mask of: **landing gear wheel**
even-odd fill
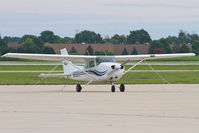
[[[115,86],[113,84],[111,87],[111,92],[115,92]]]
[[[123,84],[121,84],[119,90],[120,88],[120,92],[124,92],[125,90],[125,85]]]
[[[82,88],[80,84],[77,84],[76,87],[76,92],[81,92]]]

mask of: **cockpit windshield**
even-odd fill
[[[103,62],[114,62],[114,57],[97,57],[96,60],[96,64],[98,65]]]
[[[114,62],[114,57],[97,57],[96,60],[87,62],[84,67],[85,69],[95,67],[97,65],[98,65],[103,62]]]

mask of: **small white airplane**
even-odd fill
[[[8,53],[2,56],[5,57],[9,57],[27,59],[49,60],[50,60],[56,61],[55,60],[63,61],[63,65],[64,73],[62,74],[41,74],[40,77],[63,77],[75,80],[82,81],[88,81],[87,85],[88,85],[93,82],[106,81],[110,82],[111,84],[111,91],[115,93],[115,87],[114,83],[118,80],[125,74],[142,62],[147,59],[164,58],[182,57],[189,56],[195,56],[195,54],[194,53],[190,53],[168,54],[158,54],[136,55],[129,55],[107,56],[101,56],[79,55],[69,55],[66,49],[63,49],[59,51],[61,51],[61,55],[55,54],[37,54],[15,53]],[[140,60],[140,61],[133,65],[127,70],[125,70],[125,64],[133,60]],[[76,85],[76,90],[77,92],[81,92],[82,88],[83,87],[79,84]],[[121,92],[125,92],[125,85],[121,84],[119,88]],[[83,62],[86,64],[83,66],[79,66],[72,63],[81,63]],[[123,63],[121,64],[116,62],[123,61]]]

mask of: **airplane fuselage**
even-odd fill
[[[76,71],[71,74],[68,78],[75,80],[84,81],[90,81],[95,82],[104,81],[108,81],[113,82],[119,80],[125,73],[124,65],[123,67],[121,64],[113,62],[104,62],[91,68],[85,69],[82,71]]]

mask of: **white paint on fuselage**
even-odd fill
[[[119,80],[125,73],[124,67],[122,70],[121,68],[121,64],[113,62],[103,62],[96,66],[88,69],[84,69],[82,70],[86,72],[84,72],[78,71],[71,74],[71,76],[67,77],[74,80],[85,81],[99,82],[100,81],[108,81],[113,82]],[[115,66],[115,69],[112,68],[112,66]]]

